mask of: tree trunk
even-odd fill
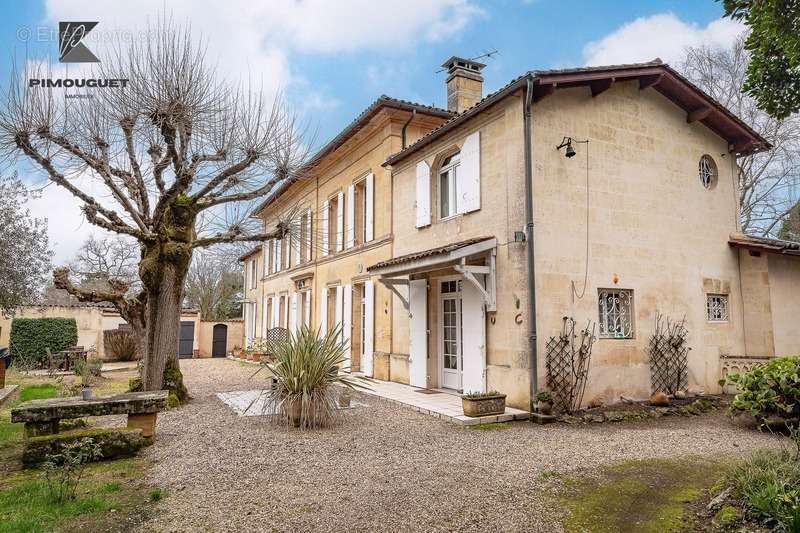
[[[181,292],[183,280],[175,270],[173,265],[168,264],[163,266],[161,282],[154,290],[148,290],[148,304],[146,314],[147,326],[146,349],[146,360],[144,369],[143,384],[145,390],[159,390],[163,387],[165,370],[179,368],[178,357],[178,351],[181,305]]]

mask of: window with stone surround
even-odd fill
[[[599,333],[601,338],[626,339],[634,337],[634,324],[633,291],[628,289],[599,289],[598,293],[599,317]]]
[[[710,322],[727,322],[729,318],[728,307],[728,294],[707,294],[707,320]]]

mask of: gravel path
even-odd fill
[[[148,481],[170,492],[153,518],[142,526],[145,531],[388,531],[416,532],[463,531],[560,531],[552,512],[542,500],[541,471],[570,472],[637,458],[676,458],[688,455],[744,455],[756,448],[775,445],[775,438],[735,426],[726,417],[676,418],[647,422],[590,426],[538,426],[521,421],[504,430],[482,431],[463,429],[367,395],[359,399],[369,406],[348,411],[339,427],[317,432],[291,431],[269,425],[259,417],[239,417],[214,396],[216,392],[264,388],[265,376],[250,377],[254,368],[229,360],[182,360],[185,378],[195,399],[188,406],[159,416],[157,442],[147,453],[154,463]]]

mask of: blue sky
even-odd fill
[[[685,46],[703,44],[728,45],[743,29],[738,24],[722,19],[721,3],[712,0],[658,1],[592,1],[498,0],[486,3],[475,0],[406,0],[402,1],[332,0],[273,0],[261,3],[245,0],[217,2],[210,0],[49,0],[45,2],[6,2],[0,24],[0,42],[6,43],[0,59],[0,79],[5,85],[13,57],[22,62],[28,57],[56,59],[56,41],[36,37],[56,29],[59,20],[99,21],[92,49],[102,53],[103,40],[135,33],[166,10],[177,22],[191,22],[193,32],[206,40],[209,58],[219,65],[220,73],[232,79],[243,76],[262,82],[267,92],[281,90],[316,133],[317,146],[331,138],[380,94],[441,106],[445,104],[444,73],[436,73],[442,61],[452,55],[475,56],[493,48],[500,52],[487,62],[485,92],[493,91],[527,70],[650,60],[656,56],[677,64]],[[66,222],[51,232],[58,262],[68,258],[92,228],[80,219],[77,206],[62,195],[50,193],[35,206],[38,210],[57,211]]]

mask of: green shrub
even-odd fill
[[[103,332],[105,353],[108,359],[122,361],[132,361],[138,358],[138,349],[135,335],[132,331],[122,330],[106,330]]]
[[[36,365],[45,360],[47,356],[46,348],[53,352],[57,352],[76,346],[78,338],[77,325],[75,319],[69,318],[15,318],[12,322],[10,336],[10,350],[16,362],[23,363],[19,366]]]
[[[758,453],[734,469],[730,476],[730,480],[737,498],[745,504],[748,514],[754,519],[778,531],[800,532],[800,463],[792,459],[789,454],[769,451]]]
[[[740,393],[736,395],[731,407],[732,412],[749,413],[763,423],[771,417],[778,417],[786,419],[797,419],[800,415],[800,356],[776,358],[745,373],[729,375],[728,380],[739,388]]]

